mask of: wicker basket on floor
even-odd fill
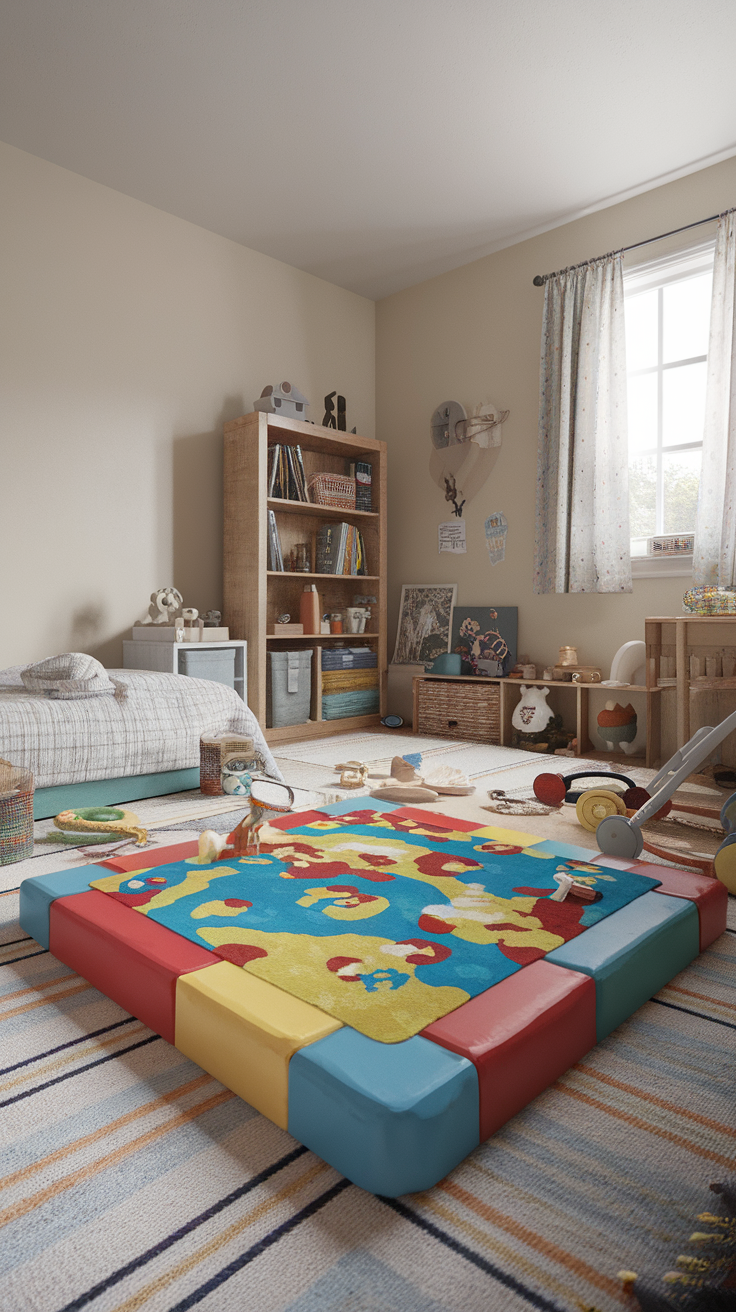
[[[33,775],[29,771],[14,767],[8,762],[0,759],[0,866],[23,860],[32,856],[34,843],[33,830],[33,796],[34,788]]]
[[[480,679],[471,683],[435,680],[421,680],[418,685],[418,701],[417,732],[421,734],[443,736],[459,739],[467,739],[496,744],[500,743],[500,691],[498,685],[485,683]]]

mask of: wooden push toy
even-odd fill
[[[597,861],[585,850],[379,800],[359,798],[311,812],[284,814],[260,829],[260,848],[233,833],[220,853],[192,842],[24,880],[20,893],[22,927],[44,947],[359,1186],[389,1197],[429,1188],[664,985],[722,932],[726,921],[726,888],[718,880],[629,860]]]

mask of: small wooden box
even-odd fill
[[[302,636],[304,632],[304,627],[302,623],[298,622],[289,622],[291,623],[278,624],[274,625],[273,632],[273,636]]]
[[[417,681],[418,713],[416,731],[421,734],[444,736],[452,738],[474,740],[498,745],[500,741],[500,690],[498,684],[487,683],[483,680],[469,681],[432,679]]]

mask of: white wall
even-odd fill
[[[536,596],[532,590],[540,335],[544,292],[531,284],[534,277],[669,230],[736,205],[736,158],[506,249],[384,299],[377,305],[377,416],[379,436],[389,441],[389,614],[395,624],[402,583],[458,581],[458,601],[468,605],[518,605],[520,649],[541,664],[553,661],[561,644],[577,644],[581,661],[601,664],[606,673],[617,648],[626,640],[643,637],[645,616],[678,614],[688,579],[635,580],[632,594]],[[437,405],[453,398],[470,408],[487,399],[512,412],[504,428],[503,445],[483,486],[476,492],[477,476],[467,476],[464,491],[472,497],[464,513],[468,543],[466,556],[438,555],[437,524],[451,518],[451,510],[430,474],[430,416]],[[485,546],[483,524],[491,511],[503,511],[509,522],[506,561],[491,567]]]
[[[111,667],[122,663],[121,640],[135,619],[144,616],[152,590],[172,583],[182,591],[186,603],[204,610],[221,605],[221,423],[249,410],[265,384],[290,379],[312,400],[311,419],[321,421],[323,395],[337,388],[348,400],[348,426],[374,436],[374,303],[6,145],[0,145],[0,373],[3,399],[0,433],[0,668],[68,650],[89,650]]]

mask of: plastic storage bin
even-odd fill
[[[234,689],[235,685],[235,650],[231,648],[219,648],[209,651],[193,645],[191,650],[180,649],[180,672],[187,676],[219,682]]]
[[[305,723],[309,720],[311,700],[311,673],[313,649],[269,653],[269,689],[270,727],[280,727]]]

